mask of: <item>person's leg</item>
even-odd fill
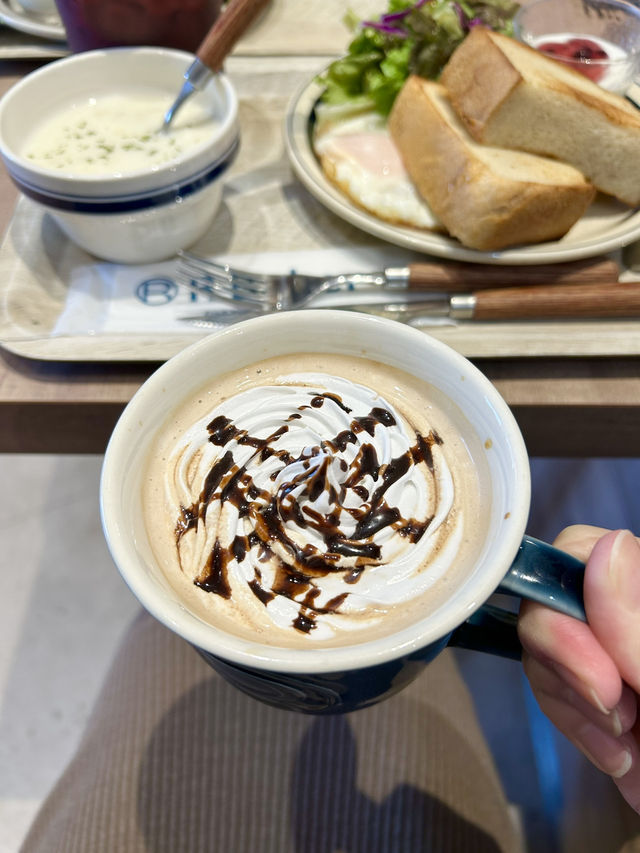
[[[490,755],[476,721],[470,698],[448,651],[440,655],[414,683],[394,697],[371,708],[347,716],[315,717],[275,710],[245,696],[216,675],[191,647],[144,613],[134,622],[112,667],[77,754],[43,806],[23,846],[23,853],[107,853],[221,851],[228,853],[387,853],[436,852],[515,853],[521,849]]]

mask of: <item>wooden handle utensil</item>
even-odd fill
[[[477,291],[473,295],[475,302],[472,315],[474,320],[501,320],[546,318],[570,319],[589,318],[640,317],[640,282],[610,284],[584,283],[503,288]]]
[[[604,256],[593,259],[556,264],[548,264],[527,266],[513,265],[491,265],[456,262],[443,262],[437,263],[419,262],[408,265],[408,280],[410,289],[421,290],[427,289],[453,293],[467,293],[486,288],[533,286],[572,283],[588,283],[601,284],[608,282],[612,284],[618,281],[619,270],[615,261]]]
[[[231,51],[239,38],[267,4],[270,0],[230,0],[225,9],[216,21],[198,48],[196,55],[201,62],[213,71],[219,71],[225,59]]]
[[[177,113],[189,97],[207,83],[213,74],[220,71],[224,60],[231,50],[237,40],[269,0],[230,0],[225,10],[214,23],[196,52],[196,57],[184,74],[184,83],[176,98],[164,115],[161,131],[167,131]]]

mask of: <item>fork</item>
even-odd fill
[[[466,293],[471,290],[519,285],[554,284],[618,281],[618,269],[615,261],[605,258],[559,264],[538,265],[534,267],[507,265],[496,266],[455,262],[437,263],[413,263],[403,267],[390,267],[380,272],[343,274],[330,276],[307,275],[295,272],[287,274],[260,274],[237,269],[183,251],[178,254],[177,276],[180,283],[196,291],[204,291],[224,299],[246,303],[266,312],[281,311],[304,307],[315,297],[329,290],[347,291],[370,288],[397,291],[433,291],[453,293]]]
[[[287,274],[262,274],[233,269],[228,264],[219,264],[184,252],[180,252],[177,274],[181,282],[196,290],[209,292],[224,299],[248,303],[265,311],[281,311],[303,307],[315,297],[331,289],[348,290],[366,287],[406,288],[406,268],[389,268],[382,273],[338,275],[329,277],[303,274],[294,272]]]

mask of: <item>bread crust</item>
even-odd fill
[[[465,48],[463,53],[461,45],[445,66],[439,80],[446,90],[458,114],[471,134],[477,141],[484,142],[485,126],[492,115],[509,97],[513,91],[523,80],[518,71],[500,51],[492,49],[492,44],[485,35],[485,29],[479,27],[474,29],[464,42]]]
[[[417,77],[410,77],[396,100],[389,119],[389,129],[407,170],[420,193],[451,234],[468,247],[486,251],[496,250],[514,245],[556,239],[564,235],[584,212],[592,200],[595,192],[579,173],[569,167],[528,155],[491,149],[480,151],[448,105],[445,88],[437,84]],[[505,169],[500,160],[512,162],[513,168]]]
[[[526,45],[482,27],[475,27],[456,50],[443,70],[441,79],[457,112],[474,139],[489,145],[518,149],[563,160],[576,167],[600,190],[632,206],[640,205],[640,113],[622,97],[606,91],[570,67],[543,55]]]

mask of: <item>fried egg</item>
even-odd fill
[[[334,184],[359,207],[390,223],[430,230],[442,231],[443,227],[425,202],[418,194],[405,169],[400,156],[387,130],[384,120],[376,114],[368,113],[336,122],[326,122],[318,124],[314,141],[314,149],[326,176]]]

